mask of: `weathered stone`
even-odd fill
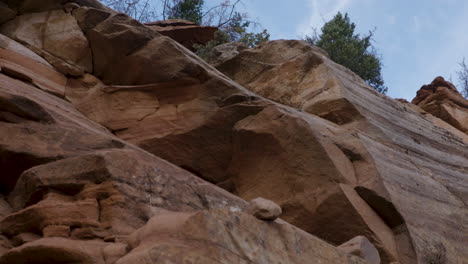
[[[105,82],[110,83],[115,83],[127,74],[121,75],[123,71],[130,73],[126,70],[132,66],[120,61],[125,61],[127,56],[132,54],[158,34],[145,26],[123,14],[115,14],[107,13],[109,17],[104,20],[100,20],[104,17],[97,16],[98,20],[94,23],[86,22],[81,19],[87,20],[91,17],[95,17],[95,14],[104,14],[101,10],[96,10],[92,8],[83,9],[81,14],[77,16],[78,22],[82,27],[88,39],[93,55],[94,74],[99,77],[102,77]],[[131,72],[136,72],[139,70],[135,69]],[[118,42],[121,45],[114,45]]]
[[[123,243],[113,243],[103,248],[103,253],[106,263],[114,263],[119,259],[128,253],[129,249],[128,245]]]
[[[62,6],[51,12],[49,2],[35,2],[49,14],[58,12],[75,22],[84,33],[93,52],[94,73],[68,79],[48,68],[42,72],[32,59],[3,52],[0,79],[0,166],[2,170],[0,192],[8,201],[0,229],[8,237],[27,232],[39,234],[50,225],[70,226],[72,239],[44,238],[24,244],[16,248],[0,247],[0,263],[136,263],[169,261],[175,263],[186,261],[202,263],[308,263],[312,259],[325,263],[362,263],[362,259],[346,256],[330,244],[339,245],[359,235],[367,236],[379,252],[382,264],[397,261],[403,264],[439,260],[449,263],[462,263],[466,258],[467,180],[467,141],[454,131],[458,129],[441,120],[437,123],[415,105],[411,106],[379,95],[353,73],[329,60],[324,52],[301,41],[273,41],[252,49],[241,50],[218,65],[228,75],[268,99],[256,95],[221,74],[176,42],[157,33],[124,15],[100,7],[96,0],[79,0],[81,7],[65,14]],[[245,214],[246,202],[196,177],[191,173],[227,189],[245,199],[264,197],[282,206],[284,219],[309,233],[294,228],[280,220],[265,222]],[[64,59],[44,49],[25,43],[29,49],[53,61],[55,66],[75,71],[74,52],[64,52]],[[67,33],[56,31],[59,39],[67,38]],[[54,81],[40,86],[47,78]],[[18,28],[34,28],[28,24]],[[175,166],[154,155],[180,166]]]
[[[361,259],[351,256],[347,256],[337,249],[298,229],[284,222],[268,222],[261,221],[252,216],[241,213],[234,213],[227,210],[212,210],[192,213],[166,212],[154,217],[143,227],[131,235],[130,242],[131,250],[129,254],[119,260],[116,264],[134,263],[139,260],[142,264],[152,263],[156,261],[163,262],[182,263],[190,261],[196,263],[308,263],[312,260],[318,263],[365,263]]]
[[[441,77],[437,77],[431,84],[425,85],[417,92],[417,96],[413,99],[412,103],[417,105],[427,112],[441,119],[468,135],[468,101],[456,90],[455,86]]]
[[[272,221],[274,220],[280,216],[282,212],[281,207],[272,201],[260,197],[254,199],[250,201],[249,206],[247,210],[248,212],[257,218],[261,220],[267,220]]]
[[[238,55],[239,55],[240,51],[241,51],[248,48],[244,43],[240,42],[231,42],[214,47],[209,53],[206,58],[207,62],[215,67],[216,67],[229,60]]]
[[[77,239],[104,239],[104,238],[109,236],[110,232],[101,228],[98,228],[87,227],[83,228],[74,228],[71,234],[71,237]]]
[[[358,256],[366,260],[370,264],[380,264],[380,258],[379,254],[377,250],[367,238],[363,236],[357,236],[349,241],[342,244],[338,248],[349,254]]]
[[[65,76],[58,72],[48,65],[36,62],[33,58],[26,57],[14,51],[0,49],[0,72],[11,77],[34,85],[45,91],[60,97],[64,97],[65,87],[67,80]]]
[[[158,21],[144,24],[147,26],[157,32],[163,35],[171,38],[179,43],[191,51],[195,51],[194,45],[203,45],[210,41],[214,39],[215,33],[218,29],[217,27],[207,26],[201,26],[189,21],[178,19],[167,19],[169,20]]]
[[[94,149],[121,148],[124,144],[113,138],[103,127],[91,122],[62,100],[55,96],[51,95],[23,82],[10,78],[4,74],[0,74],[0,120],[1,124],[0,129],[0,166],[2,167],[1,188],[1,193],[8,193],[13,189],[16,182],[22,172],[37,165],[63,158],[77,155]]]
[[[99,214],[98,204],[96,200],[89,199],[75,202],[64,202],[53,199],[47,199],[28,207],[27,208],[7,216],[0,221],[0,232],[10,235],[13,235],[25,232],[39,233],[46,227],[50,225],[62,225],[83,227],[92,226],[99,226],[98,218]]]
[[[0,264],[9,264],[13,263],[17,264],[40,263],[88,263],[105,264],[103,253],[102,250],[109,244],[96,241],[82,241],[63,238],[50,237],[37,240],[12,249],[0,257]]]
[[[37,234],[28,232],[26,233],[21,233],[17,235],[12,238],[12,244],[16,247],[26,243],[32,242],[37,240],[41,238],[41,236]]]
[[[8,50],[13,52],[18,53],[35,61],[43,64],[49,66],[51,66],[48,62],[38,55],[32,51],[21,44],[1,34],[0,35],[0,48]],[[0,57],[2,58],[5,56],[3,55]]]
[[[66,238],[70,236],[70,226],[64,225],[49,225],[45,227],[42,230],[43,237],[62,237]]]
[[[36,49],[35,52],[38,53],[47,60],[59,70],[64,70],[64,65],[68,65],[72,70],[61,73],[72,75],[81,75],[85,72],[92,72],[92,56],[88,41],[81,30],[73,16],[61,10],[55,10],[46,12],[26,14],[19,16],[0,27],[0,31],[5,35],[30,47]]]
[[[462,137],[442,121],[424,117],[421,111],[379,95],[355,75],[348,70],[332,62],[319,50],[300,41],[288,41],[280,40],[266,43],[255,48],[241,51],[238,55],[218,66],[219,70],[248,88],[272,100],[293,106],[326,119],[341,127],[331,129],[334,135],[328,136],[351,162],[357,184],[374,191],[378,196],[394,205],[404,220],[404,224],[397,226],[384,213],[386,209],[379,204],[375,204],[363,211],[362,206],[354,207],[356,211],[350,219],[357,219],[357,211],[366,225],[360,228],[364,235],[367,224],[379,241],[376,245],[383,245],[389,254],[388,258],[379,250],[384,264],[396,258],[403,263],[414,263],[417,255],[425,255],[427,248],[440,243],[444,244],[447,251],[452,250],[445,255],[454,263],[463,259],[461,245],[467,243],[453,228],[435,228],[441,224],[438,219],[442,218],[450,222],[454,219],[450,212],[457,212],[456,219],[462,219],[468,212],[462,204],[466,204],[466,191],[459,185],[463,175],[468,169],[461,164],[468,164],[466,152],[466,137]],[[428,197],[427,193],[444,198],[446,209],[444,215],[433,216],[424,208],[416,209],[416,200],[422,197]],[[339,241],[335,234],[345,234],[341,231],[327,235],[326,231],[307,229],[300,223],[306,220],[295,221],[288,218],[288,207],[280,202],[286,197],[273,198],[260,192],[273,188],[264,188],[256,186],[258,194],[278,202],[283,208],[283,216],[297,225],[327,240]],[[334,217],[317,217],[325,223],[340,223],[327,221],[343,214],[324,209],[333,206],[322,203],[324,212]],[[359,197],[348,188],[346,199]],[[438,198],[431,201],[423,198],[431,206],[438,207]],[[329,155],[335,164],[345,164],[334,155]],[[230,172],[234,179],[238,179],[238,166],[232,166],[237,169]],[[383,158],[382,154],[388,156],[390,148],[393,152],[393,159]],[[434,232],[444,237],[443,242],[433,236]],[[422,175],[430,175],[430,181],[424,180]],[[373,212],[374,218],[361,212]],[[434,227],[428,228],[427,221],[431,221]],[[260,156],[263,163],[263,155],[256,154],[249,157]],[[258,184],[259,180],[253,180],[249,183]],[[285,186],[289,184],[276,184],[273,186]],[[313,131],[317,131],[318,126],[314,126]],[[460,221],[457,226],[465,226]],[[289,155],[297,156],[288,150]],[[417,177],[417,184],[412,184]],[[251,171],[250,175],[258,174]]]

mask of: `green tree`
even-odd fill
[[[323,49],[329,54],[330,59],[348,68],[357,74],[376,90],[384,94],[387,92],[388,88],[384,85],[384,81],[381,74],[382,64],[381,59],[372,44],[373,31],[370,31],[368,35],[362,36],[354,33],[355,29],[355,24],[351,22],[347,13],[343,16],[340,12],[332,19],[323,25],[320,35],[316,32],[311,36],[306,36],[304,40]]]
[[[252,22],[246,19],[246,15],[242,15],[241,13],[237,12],[233,12],[230,18],[226,19],[226,23],[222,23],[219,27],[219,30],[215,34],[215,38],[204,45],[198,45],[194,46],[197,51],[197,55],[206,60],[210,55],[213,48],[219,45],[231,42],[241,42],[245,44],[249,47],[253,47],[261,43],[269,40],[270,35],[266,29],[258,33],[250,32],[248,30]]]
[[[182,19],[186,20],[191,21],[197,24],[201,24],[203,17],[203,12],[202,12],[204,4],[204,0],[179,0],[181,1],[176,1],[172,7],[168,9],[168,17],[171,19]]]

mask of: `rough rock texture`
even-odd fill
[[[215,67],[216,67],[238,55],[240,51],[244,50],[248,48],[244,43],[240,42],[231,42],[214,47],[209,53],[206,59],[208,63]]]
[[[344,243],[343,238],[326,229],[310,227],[311,219],[322,219],[318,223],[339,229],[339,234],[347,234],[338,227],[351,223],[350,219],[359,219],[363,222],[350,225],[359,229],[361,234],[372,231],[371,239],[380,251],[383,263],[394,257],[402,263],[422,262],[436,251],[443,252],[448,263],[464,262],[468,257],[462,248],[467,242],[467,237],[459,234],[467,232],[467,223],[463,219],[467,214],[467,140],[452,132],[451,126],[439,119],[437,123],[399,102],[393,101],[375,92],[352,72],[332,62],[319,50],[300,41],[272,41],[258,47],[241,51],[238,55],[217,66],[219,70],[251,90],[275,101],[295,107],[328,120],[337,125],[314,125],[307,129],[291,128],[302,141],[282,145],[291,146],[291,150],[281,151],[263,141],[261,145],[268,146],[269,150],[254,148],[254,143],[260,140],[241,141],[244,160],[243,165],[231,170],[236,188],[241,196],[246,198],[261,195],[280,204],[284,210],[283,217],[295,225],[334,243]],[[319,207],[308,209],[318,214],[314,217],[287,217],[301,203],[285,198],[288,192],[298,198],[298,188],[288,190],[298,178],[298,165],[274,177],[270,173],[285,164],[284,159],[267,160],[285,153],[300,160],[302,149],[314,142],[297,131],[317,131],[328,126],[328,131],[334,131],[328,137],[339,150],[334,153],[344,153],[345,158],[328,151],[328,156],[348,181],[339,179],[345,198],[338,199],[338,195],[328,195],[328,199],[318,202]],[[284,120],[286,115],[279,115],[281,119],[276,118],[263,128],[259,119],[252,116],[247,123],[257,135],[263,133],[279,139],[280,132],[274,131],[270,126],[279,120]],[[327,167],[308,156],[307,162],[297,162],[303,166],[322,170]],[[317,182],[308,187],[301,183],[301,189],[306,193],[314,189],[323,191],[333,189]],[[340,207],[338,201],[349,201],[353,207],[344,204]],[[241,175],[246,175],[247,183],[242,185]],[[339,218],[354,207],[346,218]],[[288,126],[278,125],[284,133]],[[253,171],[250,164],[255,164],[258,169]],[[271,179],[286,179],[277,183]],[[294,137],[284,136],[289,141]],[[336,175],[322,172],[321,175]],[[309,196],[305,200],[311,205]],[[300,115],[294,113],[295,120]],[[452,223],[447,226],[441,222]],[[262,182],[260,175],[265,174]]]
[[[144,256],[149,262],[191,260],[195,263],[208,263],[204,260],[219,263],[264,263],[279,259],[289,263],[303,263],[307,259],[314,258],[323,262],[348,263],[365,263],[361,259],[348,256],[329,244],[284,222],[269,224],[241,212],[247,208],[246,202],[182,169],[116,137],[106,128],[92,121],[76,110],[74,106],[64,99],[104,88],[119,96],[125,95],[126,86],[107,87],[98,79],[87,73],[78,79],[66,77],[22,47],[9,45],[0,48],[0,166],[2,170],[0,194],[0,263],[132,263]],[[188,69],[182,74],[188,80],[160,79],[169,86],[194,82],[188,62],[198,63],[201,70],[210,68],[171,40],[147,30],[142,26],[121,15],[82,6],[73,11],[92,48],[100,50],[103,39],[98,30],[91,33],[102,17],[111,19],[101,27],[112,41],[119,39],[119,25],[114,19],[121,22],[123,28],[135,29],[137,40],[141,31],[147,32],[152,46],[161,47],[180,55],[188,55],[174,71]],[[184,226],[183,233],[157,232],[164,227],[154,219],[162,219],[171,213],[179,216],[173,224],[179,229]],[[94,59],[101,73],[118,84],[122,77],[105,69],[108,62],[96,55]],[[137,119],[142,117],[136,101],[133,106],[121,108],[124,112],[135,113]],[[183,94],[193,88],[182,91],[180,100],[176,96],[160,103],[165,104],[194,97]],[[109,54],[116,55],[126,47],[132,49],[132,44],[120,46],[118,40]],[[30,14],[42,21],[51,11]],[[112,111],[119,107],[120,101],[109,100]],[[142,105],[154,102],[155,97],[143,97]],[[128,31],[121,34],[130,34],[119,41],[133,41],[132,33]],[[168,63],[172,58],[161,58],[160,63]],[[148,80],[155,81],[161,76],[148,76]],[[226,83],[240,89],[235,83],[221,79]],[[217,72],[210,69],[210,75],[219,76]],[[171,96],[167,88],[161,95]],[[135,86],[145,93],[148,88]],[[131,57],[143,61],[152,58],[145,58]],[[194,248],[193,239],[199,239]],[[122,52],[123,58],[130,53]],[[40,33],[32,31],[32,36]],[[137,75],[134,80],[141,81]]]
[[[271,221],[276,219],[280,216],[282,211],[280,206],[273,202],[269,200],[260,197],[254,199],[249,202],[249,206],[247,210],[247,211],[258,219]]]
[[[88,41],[79,27],[74,17],[70,14],[65,13],[62,9],[37,13],[30,13],[18,16],[14,19],[4,24],[0,28],[0,32],[5,35],[29,47],[38,53],[47,60],[62,73],[75,76],[81,75],[85,72],[92,72],[92,59]]]
[[[456,89],[450,82],[446,81],[441,77],[437,77],[431,84],[422,86],[420,90],[418,91],[416,96],[412,101],[412,103],[417,105],[427,112],[441,119],[468,135],[468,102]]]
[[[246,49],[217,66],[235,81],[220,73],[176,42],[123,15],[101,7],[98,2],[84,0],[68,14],[47,1],[1,26],[8,29],[16,21],[29,17],[42,21],[35,27],[20,23],[10,34],[20,36],[21,29],[27,28],[31,36],[43,36],[40,32],[55,23],[44,24],[47,15],[56,14],[76,23],[73,32],[86,40],[92,55],[92,70],[74,77],[63,75],[64,71],[33,45],[25,46],[48,60],[55,69],[11,49],[0,49],[0,166],[2,170],[0,181],[0,263],[149,263],[162,260],[168,263],[192,262],[197,263],[269,263],[278,259],[285,263],[363,263],[361,259],[344,255],[335,247],[357,236],[364,235],[376,246],[383,263],[427,263],[435,258],[450,264],[466,262],[468,185],[468,149],[465,140],[433,121],[411,107],[376,93],[352,72],[330,61],[323,52],[300,41],[273,41],[253,49]],[[300,230],[281,220],[266,222],[244,213],[249,199],[264,197],[278,203],[283,209],[282,218]],[[72,53],[64,50],[60,59],[74,67],[79,49]],[[59,30],[53,39],[64,40],[70,35]]]
[[[50,66],[50,64],[45,60],[41,57],[29,49],[17,42],[5,36],[0,34],[0,48],[12,51],[16,53],[18,53],[24,56],[28,57],[37,62]]]
[[[195,50],[193,46],[196,44],[203,45],[210,41],[214,39],[214,34],[218,29],[217,27],[207,26],[201,26],[194,23],[190,21],[178,19],[167,19],[169,20],[158,21],[144,24],[158,33],[171,38],[184,46],[190,50],[194,51]]]
[[[342,244],[338,248],[349,254],[355,255],[360,257],[366,260],[370,264],[380,264],[380,258],[379,254],[377,250],[367,238],[363,236],[359,236],[354,238],[349,241]]]
[[[146,225],[129,236],[131,250],[128,255],[118,261],[117,264],[136,263],[148,264],[153,263],[194,263],[198,264],[219,263],[312,263],[365,263],[362,259],[350,257],[316,238],[283,222],[275,222],[269,223],[258,220],[252,216],[246,214],[232,212],[228,210],[213,210],[194,213],[180,213],[171,212],[163,213],[150,219]]]

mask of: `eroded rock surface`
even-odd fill
[[[191,51],[195,51],[194,45],[203,45],[210,41],[214,39],[215,32],[219,29],[217,27],[207,26],[201,26],[194,23],[190,21],[178,19],[167,19],[169,20],[158,21],[144,24],[159,33],[163,35],[171,38],[184,46]]]
[[[440,77],[437,77],[431,84],[422,86],[421,89],[417,92],[417,96],[413,99],[412,103],[415,104],[427,112],[441,119],[468,135],[468,102],[457,90],[454,85]]]
[[[88,41],[79,27],[77,22],[73,16],[64,12],[63,10],[53,10],[39,13],[30,13],[18,16],[14,19],[2,25],[0,29],[1,33],[31,48],[47,60],[59,70],[65,74],[77,76],[81,75],[85,72],[92,72],[92,59],[91,52]]]
[[[217,68],[233,80],[220,73],[178,43],[123,15],[103,7],[97,1],[83,0],[70,8],[57,2],[12,1],[19,7],[20,15],[0,26],[10,36],[49,62],[53,67],[38,61],[23,49],[0,49],[0,164],[2,168],[0,206],[0,263],[63,262],[96,263],[149,263],[157,261],[207,263],[270,263],[277,260],[287,263],[306,263],[311,260],[326,263],[363,263],[361,259],[345,255],[335,247],[357,236],[365,236],[377,247],[382,263],[421,263],[439,255],[448,263],[463,263],[468,257],[466,252],[468,168],[467,141],[442,124],[426,117],[419,110],[376,93],[355,74],[329,60],[324,52],[301,41],[272,41],[253,49],[239,49],[222,58]],[[247,201],[257,197],[270,199],[282,207],[282,218],[300,229],[280,220],[265,222],[246,214]],[[77,37],[76,49],[65,50],[36,43],[50,27],[56,34],[53,39],[67,43]],[[69,32],[54,31],[62,23],[66,28],[73,24]],[[54,25],[46,16],[60,16]],[[37,21],[37,27],[19,21]],[[90,51],[90,56],[77,56]]]

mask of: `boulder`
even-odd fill
[[[425,111],[439,118],[468,135],[468,102],[457,90],[454,85],[449,82],[444,80],[443,77],[436,77],[431,84],[422,86],[420,90],[418,91],[416,96],[412,101],[412,103],[418,106]]]
[[[145,25],[157,32],[163,35],[171,38],[179,43],[191,51],[195,51],[194,45],[204,45],[210,41],[214,39],[215,33],[218,29],[217,27],[207,26],[201,26],[194,23],[190,21],[178,19],[170,19],[166,20],[147,23]]]
[[[191,213],[167,212],[151,218],[146,225],[132,234],[129,239],[129,243],[131,250],[127,255],[115,263],[119,264],[134,263],[139,260],[142,264],[159,262],[178,263],[190,262],[199,264],[206,263],[308,263],[312,260],[318,263],[366,263],[362,259],[351,256],[347,256],[336,248],[327,244],[308,234],[284,222],[267,222],[261,221],[250,215],[228,210],[212,210]]]
[[[360,257],[366,260],[370,264],[380,264],[380,258],[379,254],[377,250],[367,238],[363,236],[357,236],[349,241],[342,244],[338,248],[347,253],[353,255]]]
[[[25,45],[46,59],[51,64],[64,74],[68,75],[77,76],[81,75],[85,72],[93,72],[92,56],[88,41],[81,30],[73,16],[64,12],[63,10],[54,10],[38,13],[33,13],[21,15],[10,21],[4,24],[0,28],[0,32],[5,35]]]
[[[257,218],[261,220],[273,221],[274,220],[278,218],[281,214],[281,207],[272,201],[260,197],[254,199],[250,201],[249,205],[248,212]]]

